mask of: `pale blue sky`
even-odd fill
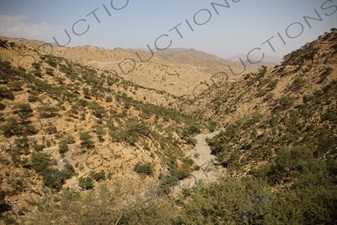
[[[242,0],[235,3],[231,0],[227,1],[230,8],[215,6],[219,13],[217,14],[211,3],[226,4],[224,0],[202,1],[189,0],[179,1],[150,0],[146,1],[127,0],[99,1],[55,1],[50,0],[38,1],[32,1],[0,0],[0,18],[1,22],[0,35],[5,36],[42,40],[46,42],[54,42],[53,37],[61,44],[67,43],[68,39],[63,29],[67,29],[71,37],[71,42],[66,46],[91,45],[112,49],[117,47],[128,48],[146,48],[147,43],[155,49],[154,41],[163,34],[169,35],[159,39],[157,44],[163,48],[172,41],[170,48],[195,48],[225,58],[241,53],[247,53],[254,48],[262,48],[252,53],[258,55],[264,53],[268,55],[275,55],[280,57],[316,38],[322,34],[337,26],[337,0],[318,0],[314,1],[302,0],[295,1],[283,0],[254,1]],[[308,16],[318,18],[315,8],[323,21],[308,20],[311,26],[311,29],[302,16]],[[75,35],[72,30],[72,26],[76,21],[80,21],[74,27],[76,33],[82,33],[90,26],[89,30],[82,35]],[[275,53],[267,43],[260,45],[273,36],[270,42],[274,47]],[[176,30],[168,31],[181,23],[178,28],[183,38],[180,37]],[[288,36],[301,35],[292,39],[287,37],[286,30],[289,25]],[[284,45],[276,33],[280,33],[287,45]],[[200,23],[210,20],[203,25],[196,25],[193,19],[195,14],[195,21]],[[99,24],[92,12],[98,8],[96,15],[100,22]],[[187,19],[194,30],[193,33],[185,21]],[[102,5],[106,6],[111,15],[110,17]],[[120,10],[113,9],[111,3],[116,8],[126,7]]]

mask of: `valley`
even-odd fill
[[[336,188],[337,180],[337,29],[332,30],[286,55],[280,64],[268,63],[244,70],[233,62],[193,49],[181,49],[154,52],[119,48],[111,50],[91,46],[57,47],[39,41],[16,38],[0,37],[0,223],[7,224],[212,224],[336,224],[337,196]]]

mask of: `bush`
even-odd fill
[[[56,116],[58,111],[59,111],[56,107],[45,105],[43,106],[37,108],[37,109],[39,113],[41,118],[51,118]]]
[[[185,137],[195,134],[200,133],[200,129],[198,127],[191,125],[193,126],[191,126],[186,130],[183,131],[182,136]]]
[[[51,75],[49,76],[54,76],[54,69],[52,68],[46,68],[46,74]]]
[[[92,189],[94,185],[93,186],[93,182],[92,178],[88,177],[82,177],[80,178],[79,179],[79,185],[78,183],[79,187],[80,187],[86,190]]]
[[[95,147],[94,146],[94,141],[92,139],[92,135],[91,137],[90,132],[80,132],[80,136],[81,144],[82,147],[91,148]]]
[[[45,185],[51,188],[53,188],[59,190],[62,186],[64,182],[64,176],[62,172],[57,169],[53,169],[47,168],[49,169],[44,170],[42,174],[43,174],[43,181]]]
[[[29,102],[35,102],[39,101],[39,99],[38,95],[34,94],[29,94],[28,99]]]
[[[54,189],[59,190],[61,189],[63,184],[64,184],[65,180],[70,178],[75,174],[75,170],[73,166],[69,164],[66,164],[64,168],[61,170],[49,168],[45,169],[42,173],[44,184],[49,187]]]
[[[9,86],[11,90],[15,92],[21,91],[23,90],[22,87],[22,83],[20,82],[13,82],[9,84],[8,83],[8,88]]]
[[[297,77],[293,82],[292,85],[289,86],[287,90],[290,91],[294,92],[298,92],[305,84],[305,80],[301,77]]]
[[[45,145],[39,145],[37,144],[33,146],[35,151],[37,152],[41,152],[45,147]]]
[[[280,80],[276,79],[274,80],[267,85],[267,86],[269,89],[269,91],[274,90],[277,85],[279,81]]]
[[[29,124],[23,125],[19,123],[18,122],[15,117],[12,117],[8,118],[5,124],[1,125],[0,124],[0,129],[6,138],[7,137],[11,137],[15,135],[20,136],[36,134],[37,132],[37,131],[33,125]]]
[[[45,129],[46,133],[49,134],[55,134],[57,131],[57,129],[55,125],[49,124],[48,125]]]
[[[98,118],[103,118],[105,116],[106,112],[104,107],[95,102],[91,102],[89,105],[89,108],[93,110],[93,115],[97,117]]]
[[[153,166],[150,162],[142,163],[139,162],[135,165],[134,170],[134,171],[141,175],[150,176],[152,176],[154,171],[153,172],[154,168]]]
[[[31,157],[31,161],[33,169],[37,172],[42,172],[50,167],[51,163],[51,160],[49,155],[45,153],[35,152],[34,152]]]
[[[67,141],[63,140],[58,143],[59,149],[59,153],[62,154],[63,154],[69,150],[67,145]]]
[[[40,70],[41,68],[41,64],[36,62],[35,62],[31,64],[33,65],[31,66],[33,66],[35,70]]]
[[[278,98],[278,102],[279,104],[278,109],[283,110],[287,109],[292,106],[295,100],[295,98],[290,96],[285,96],[281,97],[279,100]]]
[[[69,179],[75,174],[75,170],[73,166],[71,164],[67,163],[64,167],[65,168],[61,171],[65,179]]]
[[[160,183],[158,192],[161,194],[166,194],[170,193],[170,187],[172,187],[178,185],[179,180],[178,178],[174,176],[169,176],[171,177],[166,177],[161,180]]]
[[[6,123],[0,126],[0,128],[3,133],[5,137],[10,137],[15,135],[19,135],[22,134],[22,130],[20,129],[20,125],[14,117],[11,117],[7,119]]]
[[[104,170],[99,171],[101,172],[97,172],[91,171],[89,175],[89,176],[96,181],[104,180],[106,179]]]
[[[14,96],[13,91],[9,89],[6,87],[0,87],[0,100],[5,99],[14,100]]]
[[[112,100],[113,100],[111,96],[107,96],[105,100],[107,102],[112,102]]]
[[[0,47],[5,48],[6,48],[7,42],[7,40],[4,40],[0,39]]]

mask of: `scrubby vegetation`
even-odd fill
[[[10,197],[25,193],[31,186],[30,182],[43,183],[43,189],[34,191],[42,198],[33,214],[23,207],[17,212],[32,224],[38,224],[42,221],[57,221],[61,224],[336,224],[337,198],[337,115],[337,80],[334,62],[337,54],[330,51],[324,52],[326,41],[335,40],[336,30],[323,36],[324,42],[319,39],[288,55],[280,66],[263,67],[256,73],[249,73],[236,82],[231,82],[220,88],[211,87],[208,95],[187,102],[181,112],[133,99],[126,90],[136,91],[133,85],[119,77],[68,61],[60,57],[50,56],[41,57],[41,61],[34,63],[30,72],[12,67],[9,62],[1,62],[1,79],[5,85],[1,85],[0,100],[3,104],[0,128],[4,137],[15,141],[3,146],[7,154],[0,158],[1,163],[23,171],[16,177],[11,177],[8,169],[0,175],[0,207]],[[227,169],[225,173],[219,176],[215,182],[205,183],[199,180],[190,188],[171,193],[194,170],[200,170],[191,157],[184,157],[182,150],[190,148],[196,143],[193,135],[214,130],[217,125],[222,125],[222,130],[213,138],[207,141],[217,159],[215,163]],[[124,181],[132,180],[132,176],[142,181],[129,188],[123,187],[118,177],[125,177]],[[20,90],[27,90],[29,94],[18,98]],[[15,223],[14,217],[3,217],[10,223]],[[68,122],[71,128],[55,121]],[[51,85],[47,79],[51,79],[59,85]],[[67,180],[75,182],[65,188]],[[195,153],[194,158],[199,159],[201,155]],[[37,179],[29,180],[30,175]]]
[[[143,101],[136,100],[132,98],[137,92],[145,89],[107,71],[101,71],[79,64],[73,63],[61,57],[40,54],[23,44],[17,45],[2,40],[0,48],[13,49],[13,56],[20,60],[20,67],[0,58],[0,116],[1,148],[5,150],[4,158],[0,158],[3,163],[0,174],[10,185],[0,184],[1,189],[5,196],[11,197],[16,196],[24,202],[28,202],[21,214],[26,214],[27,210],[38,205],[39,199],[49,191],[54,194],[61,193],[64,188],[70,186],[80,188],[83,192],[97,188],[99,183],[112,180],[117,174],[126,171],[134,173],[134,177],[149,177],[156,180],[158,173],[154,166],[160,164],[163,168],[165,179],[173,175],[181,179],[187,176],[192,170],[192,165],[186,166],[182,170],[178,166],[179,161],[183,159],[182,147],[190,146],[194,143],[192,136],[211,127],[215,128],[215,123],[207,120],[200,122],[190,115]],[[125,148],[130,156],[134,154],[143,157],[148,155],[147,163],[142,163],[140,157],[131,162],[122,157]],[[27,64],[26,59],[16,55],[19,48],[30,53],[35,61]],[[113,169],[109,170],[101,164],[117,159],[122,161]],[[122,145],[124,149],[116,152],[108,147],[111,143]],[[11,174],[10,168],[16,168],[18,176],[13,180],[4,173]],[[24,195],[34,188],[33,197]],[[159,95],[169,95],[162,92],[154,91]],[[103,149],[104,153],[96,153]],[[12,211],[15,215],[18,210]],[[169,97],[174,100],[174,95]]]

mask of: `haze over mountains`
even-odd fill
[[[259,60],[263,57],[262,61],[268,63],[280,64],[282,62],[282,58],[275,56],[265,55],[261,56],[253,55],[249,55],[249,58],[254,62],[255,62]],[[247,54],[242,53],[237,55],[236,55],[229,58],[227,60],[234,62],[240,61],[239,60],[240,57],[243,60],[247,60]]]

